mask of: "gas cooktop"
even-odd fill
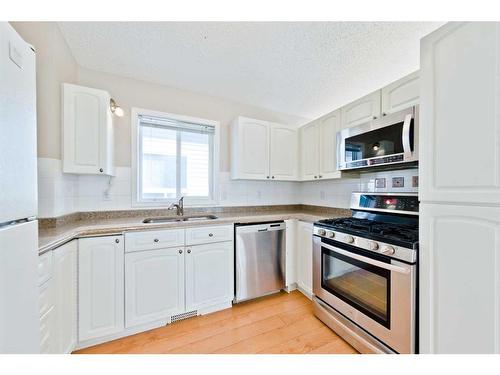
[[[403,224],[395,223],[390,223],[382,221],[353,217],[341,218],[320,220],[314,224],[336,231],[376,240],[407,247],[414,248],[416,243],[418,243],[418,222],[411,224],[407,223]]]

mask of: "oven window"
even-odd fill
[[[404,153],[402,138],[403,122],[396,124],[392,125],[360,134],[352,137],[346,138],[345,143],[345,161],[348,162],[376,157]]]
[[[326,290],[387,328],[390,328],[390,271],[334,252],[322,247],[322,288]]]

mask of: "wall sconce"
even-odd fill
[[[116,103],[114,99],[111,98],[110,101],[110,109],[112,113],[119,117],[122,117],[124,114],[124,112],[122,108]]]

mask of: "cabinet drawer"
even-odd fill
[[[142,232],[133,232],[125,234],[125,252],[130,252],[148,250],[171,247],[184,246],[184,229],[176,229],[174,230],[146,231]]]
[[[188,228],[186,230],[186,245],[192,245],[216,242],[229,241],[233,239],[233,232],[234,230],[232,225],[227,225],[225,226],[212,226],[208,227]]]
[[[53,266],[52,251],[50,251],[40,256],[39,255],[38,270],[38,281],[39,285],[41,285],[52,277],[53,270]]]
[[[42,316],[48,312],[54,305],[54,290],[52,281],[48,281],[39,287],[39,306],[40,316]]]

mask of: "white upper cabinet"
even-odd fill
[[[357,100],[341,108],[341,119],[342,129],[356,126],[380,117],[381,113],[381,91],[378,90]]]
[[[241,117],[239,117],[232,123],[232,151],[231,170],[232,178],[237,179],[267,179],[269,175],[269,129],[268,122],[264,121]]]
[[[337,178],[341,176],[341,172],[337,171],[337,132],[341,130],[341,110],[337,110],[320,119],[318,124],[319,128],[319,173],[318,178],[324,179],[327,178]]]
[[[500,85],[500,23],[474,22],[470,23],[449,23],[421,40],[421,91],[420,124],[420,167],[421,185],[419,189],[421,201],[450,202],[484,204],[500,204],[500,115],[499,89]]]
[[[319,172],[319,149],[318,145],[319,137],[319,128],[317,121],[300,128],[301,140],[301,180],[313,180],[318,178]]]
[[[297,171],[298,137],[296,129],[282,125],[243,117],[238,117],[231,125],[232,136],[231,175],[233,179],[244,179],[265,180],[270,179],[281,180],[296,180],[298,175]]]
[[[62,142],[63,172],[81,174],[101,174],[114,175],[113,146],[113,133],[112,114],[110,108],[110,96],[108,92],[102,90],[64,83],[62,87],[63,127]]]
[[[279,124],[271,123],[269,128],[270,136],[270,171],[271,179],[282,180],[296,180],[298,177],[298,131],[294,128]]]
[[[342,174],[337,169],[337,144],[336,137],[341,125],[341,110],[337,110],[305,126],[300,129],[301,139],[301,181],[324,179],[340,178]]]
[[[121,332],[124,328],[124,253],[123,236],[102,236],[104,237],[83,238],[79,240],[78,273],[78,312],[79,342],[94,339]]]
[[[419,103],[420,93],[419,71],[416,71],[389,85],[383,88],[381,92],[382,98],[382,116],[389,114],[411,107]]]

